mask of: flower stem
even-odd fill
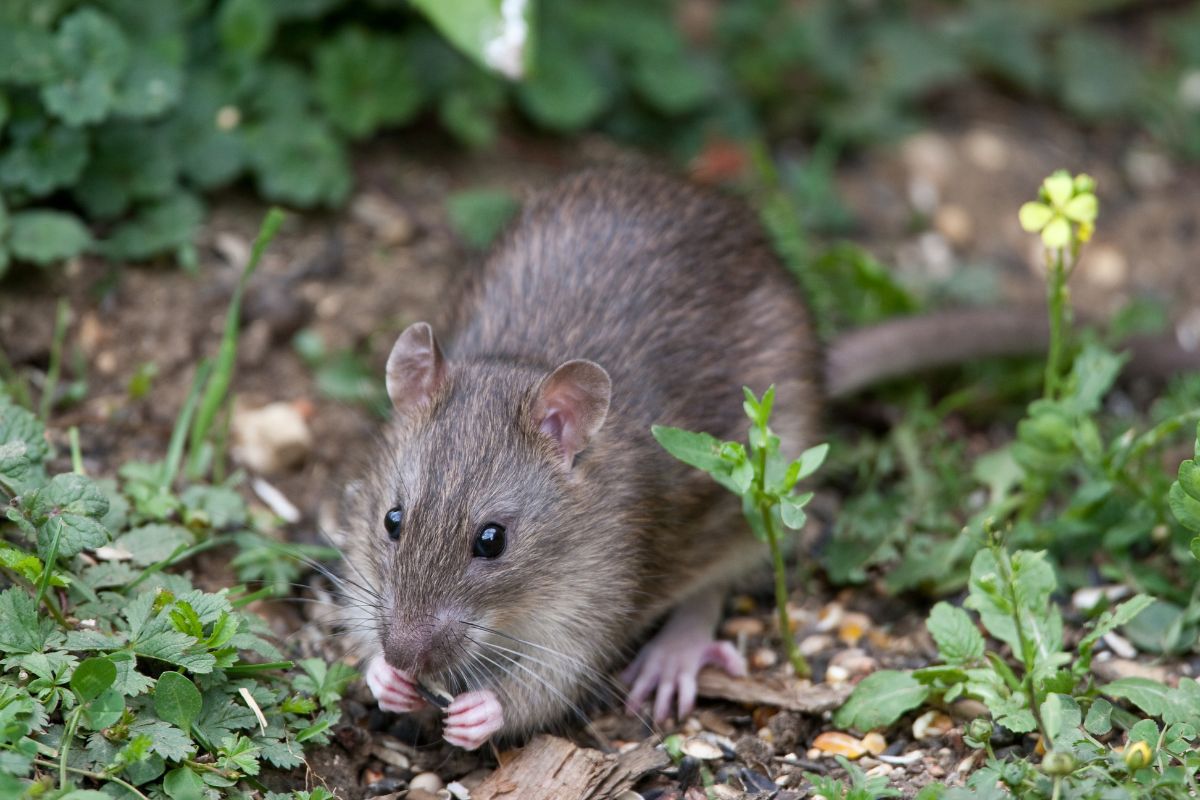
[[[1069,311],[1067,302],[1065,252],[1064,248],[1057,248],[1049,264],[1049,278],[1047,292],[1050,328],[1050,339],[1044,378],[1044,398],[1052,401],[1058,394],[1061,387],[1061,366],[1065,344],[1065,328]]]

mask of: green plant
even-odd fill
[[[901,796],[901,792],[888,787],[888,778],[884,776],[867,776],[863,770],[842,756],[836,756],[837,763],[846,771],[851,783],[847,787],[842,781],[812,773],[805,773],[805,778],[812,784],[813,792],[829,800],[876,800],[880,798]]]
[[[664,426],[653,426],[652,432],[658,443],[674,457],[709,474],[717,483],[742,498],[743,513],[755,536],[769,546],[775,574],[775,593],[781,636],[789,660],[797,675],[808,675],[809,667],[797,649],[787,611],[788,595],[781,526],[797,531],[805,525],[805,508],[813,493],[793,494],[796,485],[817,471],[830,449],[824,444],[810,448],[789,464],[780,453],[781,440],[768,427],[775,394],[773,385],[758,399],[749,388],[744,388],[744,409],[751,422],[748,439],[749,449],[740,442],[723,442],[710,435]]]

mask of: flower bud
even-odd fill
[[[1069,774],[1074,771],[1076,764],[1075,758],[1071,754],[1060,751],[1050,751],[1044,757],[1041,764],[1041,768],[1044,773],[1054,776],[1064,776]]]
[[[1150,762],[1154,753],[1146,741],[1136,741],[1128,744],[1124,752],[1124,763],[1131,770],[1135,770],[1147,766]]]
[[[991,722],[981,717],[970,721],[965,731],[966,737],[981,744],[990,740],[993,734],[993,727]]]

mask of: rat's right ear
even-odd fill
[[[387,361],[386,372],[386,389],[397,413],[404,415],[429,402],[444,382],[446,369],[443,356],[430,326],[422,321],[408,327],[398,338]]]

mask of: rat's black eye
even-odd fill
[[[395,506],[387,511],[384,518],[384,527],[390,539],[394,541],[398,540],[399,535],[404,515],[402,506]]]
[[[473,546],[473,556],[492,559],[499,557],[504,551],[506,546],[506,528],[498,523],[488,522],[481,527],[476,536]]]

